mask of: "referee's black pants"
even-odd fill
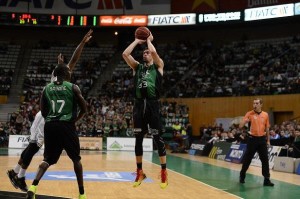
[[[251,136],[250,136],[248,140],[246,152],[244,157],[243,162],[242,168],[240,172],[240,177],[244,179],[247,171],[256,152],[258,152],[258,154],[262,164],[262,175],[266,178],[270,178],[269,165],[268,157],[268,153],[266,137],[264,136],[259,137]]]

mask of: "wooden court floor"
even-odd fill
[[[110,151],[106,152],[96,151],[82,151],[82,161],[84,170],[85,182],[85,190],[89,199],[170,199],[177,199],[220,198],[224,199],[235,198],[283,198],[287,199],[291,198],[300,198],[300,175],[271,171],[271,177],[276,187],[262,187],[263,179],[261,175],[261,168],[255,167],[250,167],[248,173],[245,185],[238,184],[240,165],[198,156],[192,156],[188,154],[167,154],[167,163],[169,179],[169,186],[164,190],[160,189],[159,184],[159,177],[160,168],[157,153],[144,153],[144,159],[143,168],[148,177],[146,182],[144,182],[137,188],[132,188],[132,180],[136,177],[132,174],[135,170],[135,157],[133,152],[126,152]],[[67,198],[78,198],[78,190],[72,164],[66,155],[62,155],[58,163],[50,167],[45,176],[51,179],[42,179],[38,187],[37,194],[55,196],[59,196]],[[5,152],[1,152],[0,161],[0,191],[21,192],[12,186],[6,175],[6,171],[11,168],[17,163],[21,150],[16,150]],[[33,160],[27,172],[27,185],[31,184],[33,178],[37,168],[42,159],[42,153],[39,153]],[[120,178],[120,176],[128,176],[125,178]]]

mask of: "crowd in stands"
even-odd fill
[[[197,42],[181,41],[171,44],[157,44],[156,48],[160,56],[165,61],[164,75],[162,89],[162,93],[167,97],[179,97],[183,98],[196,97],[240,96],[300,93],[300,60],[299,56],[300,44],[300,36],[290,38],[284,38],[276,40],[249,41],[233,42],[229,45],[217,46],[210,42]],[[133,86],[132,71],[122,59],[111,80],[104,85],[101,91],[111,96],[127,96],[132,90]],[[132,54],[134,58],[141,62],[143,48],[138,46]],[[110,93],[111,89],[116,92]]]
[[[214,126],[204,126],[200,128],[200,136],[203,143],[212,143],[220,141],[224,141],[234,143],[242,143],[242,144],[246,143],[249,135],[248,132],[247,127],[243,128],[244,129],[239,129],[238,124],[233,124],[228,130],[224,130],[221,123],[220,125],[215,124]],[[300,142],[300,122],[297,120],[290,121],[285,121],[280,124],[276,124],[270,127],[270,142],[272,146],[283,146],[292,147],[295,142]]]
[[[78,136],[87,137],[133,137],[134,135],[132,116],[133,106],[133,98],[111,98],[107,96],[99,96],[97,97],[88,97],[86,100],[88,107],[88,112],[83,119],[76,123],[76,132]],[[8,135],[30,135],[30,127],[36,114],[39,110],[39,103],[40,99],[35,95],[26,94],[25,101],[20,106],[18,111],[15,112],[10,115],[10,120],[5,124],[1,124],[0,129],[4,129],[1,135],[1,142],[3,143],[8,139]],[[162,123],[166,129],[171,128],[174,123],[178,122],[184,128],[189,124],[188,113],[188,108],[183,105],[179,105],[175,103],[169,103],[164,100],[161,104],[161,109]]]
[[[50,82],[51,74],[53,70],[57,63],[57,57],[60,52],[64,57],[64,62],[68,63],[76,46],[70,44],[66,44],[59,42],[53,42],[51,43],[43,41],[40,41],[33,50],[31,56],[29,65],[25,79],[23,85],[24,93],[29,92],[34,94],[38,96],[43,87],[49,82]],[[99,46],[95,43],[86,44],[86,46],[82,53],[81,59],[75,68],[72,75],[72,82],[76,83],[80,88],[84,96],[87,96],[88,92],[90,91],[96,80],[100,75],[104,71],[108,64],[108,62],[114,54],[113,45],[105,45]]]
[[[14,71],[14,66],[15,68],[16,61],[14,60],[17,55],[19,48],[19,46],[10,44],[11,43],[6,42],[2,43],[1,41],[0,46],[0,95],[8,95],[12,83],[12,79]]]
[[[298,93],[300,92],[300,60],[299,55],[300,41],[299,37],[287,38],[271,41],[266,40],[254,42],[249,41],[235,42],[229,45],[225,45],[220,47],[215,46],[211,43],[205,43],[195,45],[191,45],[193,51],[197,51],[198,61],[189,72],[189,75],[185,76],[168,94],[168,97],[207,97],[230,96],[268,95]]]
[[[219,47],[210,42],[196,43],[181,41],[171,44],[157,44],[156,47],[159,54],[165,63],[162,95],[166,94],[167,97],[201,97],[258,95],[271,94],[300,93],[300,60],[299,55],[300,37],[286,38],[271,41],[250,41],[236,42]],[[76,125],[78,136],[133,136],[131,113],[132,115],[133,72],[122,59],[120,65],[123,69],[114,71],[112,79],[106,82],[102,87],[99,96],[86,98],[89,106],[89,112],[85,118]],[[37,68],[28,72],[24,81],[25,101],[20,107],[19,111],[11,114],[11,119],[3,129],[9,134],[28,134],[30,125],[39,109],[39,92],[34,91],[38,86],[43,87],[47,82],[43,75],[49,76],[55,65],[55,59],[50,63],[42,59],[37,60],[33,59],[30,64]],[[100,54],[91,60],[83,59],[76,68],[73,74],[73,82],[79,85],[85,96],[92,85],[95,77],[105,69],[100,60],[112,58],[105,54]],[[173,130],[173,124],[182,126],[180,134],[190,135],[191,129],[188,117],[188,110],[186,106],[163,102],[161,111],[165,130]],[[202,128],[201,133],[202,139],[211,142],[223,140],[231,142],[242,143],[247,139],[247,133],[234,126],[228,131],[224,131],[220,126]],[[291,144],[300,129],[298,122],[291,121],[272,127],[271,134],[274,139],[284,137],[291,140],[286,144]],[[143,48],[138,46],[132,55],[141,62]],[[48,49],[56,45],[60,46],[64,44],[48,44],[40,43],[37,49]]]

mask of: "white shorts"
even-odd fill
[[[30,131],[30,143],[37,143],[37,144],[40,148],[44,143],[44,129],[45,121],[42,115],[40,110],[36,115],[34,120],[31,126]]]

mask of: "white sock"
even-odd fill
[[[18,174],[18,178],[20,178],[25,177],[26,169],[23,169],[21,168]]]
[[[15,173],[19,173],[20,169],[21,169],[21,165],[18,164],[14,166],[16,167],[13,169]]]

